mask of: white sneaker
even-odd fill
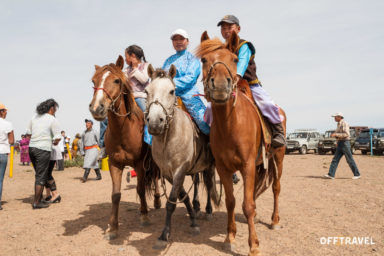
[[[324,177],[330,179],[334,180],[335,178],[327,174],[325,175],[324,176]]]
[[[360,176],[353,176],[352,179],[355,180],[360,179],[362,177]]]

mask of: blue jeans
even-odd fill
[[[6,169],[7,165],[8,158],[8,154],[0,154],[0,205],[1,207],[2,190],[3,186],[3,182]]]
[[[346,160],[354,175],[355,176],[360,176],[360,174],[352,155],[350,143],[351,142],[347,140],[345,141],[338,141],[336,151],[331,163],[328,175],[334,177],[336,172],[337,167],[342,156],[345,155]]]
[[[105,147],[104,140],[104,136],[107,128],[108,122],[108,118],[104,119],[104,120],[100,122],[100,141],[99,145],[101,148]]]
[[[145,112],[146,108],[146,102],[147,104],[146,98],[135,98],[135,100],[140,109],[144,112]]]

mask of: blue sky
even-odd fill
[[[342,111],[350,125],[365,125],[384,128],[384,75],[382,62],[384,58],[384,1],[180,1],[56,1],[17,1],[1,0],[0,5],[0,62],[1,90],[0,101],[9,108],[8,118],[14,125],[17,137],[24,132],[37,104],[48,98],[54,98],[61,104],[57,116],[62,128],[71,136],[84,130],[83,119],[92,117],[87,109],[93,94],[91,79],[94,71],[94,64],[103,65],[115,61],[128,45],[137,44],[143,47],[147,60],[155,66],[160,66],[167,57],[174,53],[169,36],[177,28],[185,28],[191,36],[190,49],[194,50],[203,31],[207,30],[210,36],[221,36],[217,23],[225,14],[234,14],[240,19],[241,37],[252,42],[256,48],[256,61],[259,78],[276,103],[286,110],[288,118],[288,131],[300,128],[316,128],[322,131],[336,127],[330,115],[335,112]]]

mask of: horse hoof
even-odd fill
[[[213,215],[211,212],[210,214],[206,214],[205,216],[205,220],[210,221],[213,219]]]
[[[140,220],[141,226],[147,226],[151,225],[151,224],[147,215],[142,215],[141,217],[140,215]]]
[[[202,211],[195,211],[195,214],[196,218],[201,220],[201,218],[202,220],[204,216],[203,215],[201,212]]]
[[[261,256],[261,253],[259,249],[257,247],[256,249],[253,249],[249,252],[248,256]]]
[[[231,252],[235,253],[236,248],[234,244],[235,243],[231,243],[225,242],[224,245],[224,249]]]
[[[155,209],[160,209],[161,207],[161,201],[157,202],[155,202],[154,205]]]
[[[271,227],[272,230],[280,230],[282,228],[281,225],[277,224],[272,224]]]
[[[158,239],[153,247],[153,249],[159,250],[164,249],[167,247],[168,243],[167,241],[159,240]]]
[[[113,232],[108,232],[108,233],[104,235],[104,239],[109,240],[113,240],[117,238],[117,233]]]
[[[191,232],[192,235],[195,236],[199,235],[200,233],[200,227],[196,226],[197,227],[192,227]]]

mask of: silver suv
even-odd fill
[[[314,150],[315,154],[316,153],[318,148],[318,143],[321,137],[320,133],[315,129],[302,129],[298,130],[295,130],[294,133],[290,133],[287,138],[287,142],[286,153],[288,154],[291,152],[295,151],[299,151],[300,154],[305,154],[309,151],[307,150]]]

